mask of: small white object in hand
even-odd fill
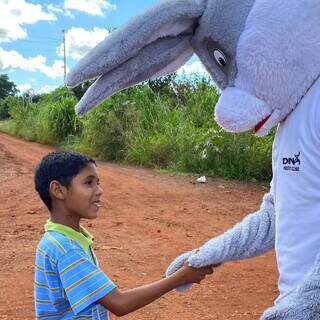
[[[197,181],[199,183],[206,183],[207,181],[206,177],[204,176],[202,176],[198,178]]]

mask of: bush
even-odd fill
[[[81,138],[83,143],[84,149],[98,157],[108,160],[123,161],[126,157],[127,148],[126,145],[127,133],[140,122],[141,112],[135,103],[140,100],[142,105],[144,100],[150,93],[150,89],[145,86],[138,88],[132,88],[124,92],[121,92],[107,100],[89,114],[83,121],[83,129]]]
[[[8,103],[7,105],[3,99],[0,99],[0,120],[2,120],[10,118],[9,109]]]
[[[12,97],[11,96],[6,98],[6,104],[8,105],[10,117],[12,118],[11,126],[13,133],[19,137],[32,141],[36,141],[36,137],[37,137],[35,129],[36,115],[37,111],[34,107],[34,105],[29,103],[30,102],[22,97],[16,97],[18,96]]]
[[[66,138],[70,135],[75,135],[80,129],[80,123],[78,118],[76,118],[74,107],[76,103],[76,97],[65,97],[60,99],[60,101],[55,103],[47,103],[40,114],[39,120],[39,125],[44,124],[42,132],[47,131],[47,136],[54,144],[58,143]]]
[[[80,124],[79,119],[75,116],[74,106],[78,100],[64,88],[55,90],[51,95],[44,95],[40,98],[38,103],[32,103],[30,99],[26,99],[23,97],[7,97],[5,101],[8,107],[10,116],[13,124],[12,129],[14,134],[27,140],[36,141],[43,143],[56,144],[70,135],[77,134],[80,130]]]

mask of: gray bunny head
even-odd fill
[[[68,75],[67,82],[69,86],[75,86],[89,79],[97,79],[80,101],[76,108],[77,114],[82,115],[116,92],[146,80],[155,78],[176,71],[195,53],[199,58],[222,92],[215,110],[216,121],[228,131],[237,132],[255,129],[257,135],[265,135],[274,126],[284,119],[296,106],[320,75],[320,2],[316,0],[291,0],[289,4],[286,0],[166,0],[132,20],[126,25],[114,32],[87,54]]]

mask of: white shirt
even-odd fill
[[[284,301],[290,294],[304,279],[308,271],[314,263],[316,257],[320,252],[320,80],[319,78],[293,112],[279,125],[273,146],[273,180],[270,187],[275,199],[276,225],[276,234],[275,247],[279,272],[279,288],[280,294],[275,304]]]

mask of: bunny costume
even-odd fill
[[[264,196],[260,209],[255,213],[249,215],[240,223],[225,233],[208,241],[197,252],[191,251],[180,256],[169,266],[167,274],[174,272],[187,260],[191,266],[198,267],[257,256],[275,247],[280,277],[279,282],[280,295],[273,306],[262,315],[262,319],[320,319],[320,158],[320,2],[316,0],[276,0],[170,0],[161,2],[113,33],[86,55],[68,75],[68,85],[74,86],[88,79],[98,78],[75,108],[81,116],[114,93],[137,83],[176,71],[181,66],[195,53],[202,62],[222,93],[215,109],[216,120],[226,131],[239,132],[254,129],[258,137],[268,134],[272,127],[279,125],[273,147],[273,176],[270,192]]]

